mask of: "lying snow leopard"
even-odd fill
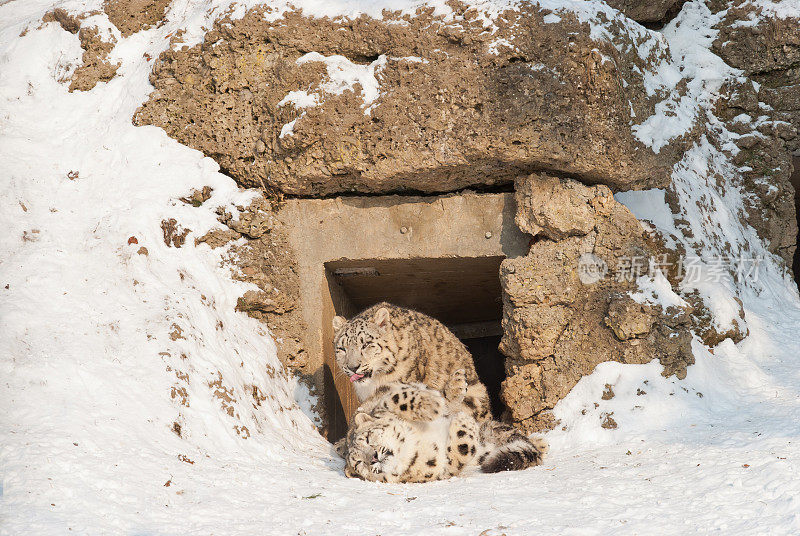
[[[448,383],[456,369],[464,369],[468,386],[463,402],[476,419],[482,421],[490,418],[490,405],[487,390],[478,378],[471,355],[461,341],[440,322],[422,313],[383,302],[370,307],[348,321],[339,315],[333,321],[335,353],[338,365],[349,377],[360,401],[364,401],[374,393],[379,386],[394,382],[421,383],[444,394],[449,400],[454,388]]]
[[[396,383],[379,387],[375,394],[358,410],[345,440],[337,444],[337,448],[346,460],[345,475],[370,481],[399,483],[422,482],[444,479],[471,471],[494,472],[523,469],[541,464],[548,446],[543,439],[531,439],[509,426],[493,421],[478,422],[457,400],[449,401],[439,392],[420,384]],[[463,385],[462,397],[466,390],[466,383],[463,379],[463,370],[458,370],[454,381]]]

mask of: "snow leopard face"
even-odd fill
[[[407,425],[394,419],[386,419],[376,418],[360,412],[354,417],[355,421],[347,440],[347,452],[345,474],[349,477],[353,477],[375,482],[398,482],[409,467],[408,460],[415,458],[402,438],[410,433]]]
[[[388,310],[380,308],[372,318],[357,317],[348,321],[342,317],[335,317],[333,323],[335,333],[334,345],[337,364],[345,372],[356,389],[357,393],[362,400],[372,392],[382,376],[389,374],[395,369],[396,361],[394,354],[387,346],[386,331],[391,329]]]

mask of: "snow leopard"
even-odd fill
[[[421,383],[449,397],[453,391],[449,381],[455,370],[464,369],[468,386],[463,403],[478,421],[490,419],[490,404],[487,390],[478,378],[471,354],[460,340],[438,320],[417,311],[382,302],[368,308],[348,321],[343,317],[337,316],[333,319],[334,345],[337,364],[353,384],[358,399],[362,402],[369,398],[380,386],[394,382]]]
[[[488,473],[523,469],[541,464],[548,447],[543,438],[530,439],[510,426],[491,420],[480,422],[457,399],[449,400],[440,392],[419,383],[408,384],[397,383],[380,386],[369,400],[356,413],[346,438],[336,446],[346,460],[345,476],[364,479],[368,481],[401,483],[439,480],[478,471]],[[454,374],[454,383],[463,385],[462,397],[467,393],[463,369]]]

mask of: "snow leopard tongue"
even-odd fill
[[[355,373],[350,376],[350,380],[351,382],[355,382],[358,381],[364,377],[364,375],[363,374],[359,374]]]

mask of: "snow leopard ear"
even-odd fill
[[[333,319],[332,324],[334,332],[338,332],[344,325],[347,321],[344,317],[340,316],[335,316]]]
[[[355,426],[360,426],[365,423],[373,421],[375,419],[367,413],[357,413],[354,417],[354,422]]]
[[[348,453],[346,437],[336,442],[333,446],[336,453],[341,457],[346,459]]]
[[[390,315],[389,310],[385,307],[381,307],[376,311],[375,316],[375,322],[380,329],[385,329],[389,327],[390,321]]]

